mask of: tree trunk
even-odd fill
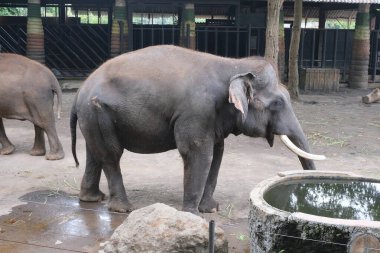
[[[111,57],[114,57],[123,53],[127,51],[128,47],[128,32],[127,11],[126,0],[116,0],[115,2],[114,9],[111,36]]]
[[[368,70],[370,50],[370,26],[369,28],[370,13],[369,15],[370,4],[360,4],[356,18],[355,32],[352,49],[352,57],[350,69],[349,86],[352,88],[368,88]]]
[[[279,43],[278,62],[278,66],[279,76],[282,83],[284,82],[286,73],[285,53],[285,39],[284,20],[284,13],[282,8],[280,12],[279,29]]]
[[[299,84],[298,61],[298,56],[300,40],[301,29],[302,15],[302,0],[295,0],[294,7],[294,19],[293,23],[291,40],[289,52],[289,77],[288,86],[290,95],[294,99],[299,99]]]
[[[195,26],[196,28],[195,19],[195,5],[192,3],[188,3],[184,5],[184,6],[182,14],[182,18],[180,26],[180,42],[181,46],[193,49],[195,50],[196,48],[196,39]]]
[[[267,11],[266,40],[265,49],[265,58],[269,59],[270,60],[271,60],[276,66],[278,62],[279,42],[279,30],[280,10],[284,0],[272,0],[270,1],[266,1],[268,2]]]
[[[40,0],[28,0],[28,7],[27,30],[27,39],[26,54],[28,57],[41,63],[45,63],[44,37],[44,31],[41,16],[41,9]]]

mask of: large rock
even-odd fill
[[[204,253],[208,252],[208,243],[209,239],[208,224],[203,218],[187,212],[178,211],[173,208],[163,204],[158,203],[147,207],[133,211],[123,223],[115,231],[110,240],[104,245],[103,252],[109,253],[113,253],[117,252],[122,253],[139,253],[143,252],[148,253],[166,253],[173,252]],[[215,243],[215,252],[228,252],[227,242],[224,238],[224,232],[220,228],[216,228]]]

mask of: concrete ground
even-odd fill
[[[85,142],[78,129],[77,151],[81,166],[77,169],[72,157],[69,124],[69,113],[75,92],[65,92],[64,97],[62,119],[57,121],[57,129],[66,154],[64,160],[48,161],[41,157],[33,157],[27,154],[33,145],[34,131],[31,123],[5,119],[5,126],[8,137],[15,145],[17,149],[14,154],[7,156],[0,156],[0,247],[0,252],[95,252],[99,244],[106,240],[127,215],[109,214],[105,207],[105,203],[85,205],[78,202],[79,187],[85,164]],[[325,154],[329,160],[316,162],[317,170],[349,171],[368,176],[380,178],[379,165],[380,145],[380,103],[366,105],[361,103],[361,96],[368,94],[371,90],[356,90],[344,89],[339,92],[327,94],[303,94],[300,102],[294,102],[293,107],[310,142],[312,151],[317,154]],[[229,240],[230,252],[248,252],[248,232],[249,194],[252,188],[259,182],[275,175],[281,171],[302,169],[296,157],[276,139],[274,147],[270,148],[265,139],[255,139],[243,136],[229,136],[226,141],[226,147],[215,196],[221,205],[221,211],[216,214],[205,214],[206,219],[215,219],[217,224],[224,229]],[[182,161],[177,151],[173,150],[165,153],[150,155],[135,154],[127,151],[123,155],[121,164],[125,186],[131,202],[138,208],[158,202],[164,203],[180,209],[182,202]],[[108,194],[105,176],[101,177],[101,189]]]

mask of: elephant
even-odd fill
[[[37,62],[21,55],[5,53],[0,53],[0,73],[2,77],[0,80],[0,141],[1,145],[0,154],[5,155],[12,154],[16,147],[11,143],[6,135],[2,118],[22,120],[28,120],[34,124],[35,134],[34,144],[30,154],[34,156],[44,156],[48,160],[56,160],[64,158],[64,152],[55,127],[54,102],[54,92],[57,96],[58,103],[57,110],[59,119],[61,110],[62,98],[62,92],[57,79],[48,68]],[[47,135],[50,147],[50,152],[46,155],[44,131]]]
[[[213,197],[224,149],[224,139],[230,134],[265,138],[273,146],[274,135],[285,135],[298,147],[298,151],[309,152],[309,145],[301,127],[292,109],[289,93],[279,82],[275,67],[265,59],[252,57],[241,59],[225,58],[171,45],[162,45],[149,47],[121,55],[106,62],[90,75],[77,92],[71,112],[70,123],[72,142],[72,152],[77,166],[79,165],[76,153],[76,129],[78,123],[86,143],[86,164],[79,195],[80,201],[102,201],[106,196],[99,188],[102,169],[108,181],[109,193],[108,210],[127,213],[133,209],[128,199],[123,182],[120,165],[120,159],[124,150],[144,154],[159,153],[177,148],[184,162],[184,181],[183,210],[196,214],[200,212],[216,212],[219,208],[219,204]],[[315,166],[311,158],[320,158],[309,154],[306,158],[298,156],[304,170],[314,170]]]

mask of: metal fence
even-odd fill
[[[85,77],[102,63],[110,57],[110,34],[111,30],[109,25],[86,25],[80,24],[62,25],[44,24],[46,65],[53,70],[58,77]],[[303,29],[301,33],[301,39],[299,55],[299,68],[335,68],[340,70],[342,82],[348,80],[354,30],[320,29]],[[253,55],[263,56],[265,51],[265,28],[246,26],[216,26],[196,25],[196,50],[222,56],[238,58]],[[129,45],[129,50],[135,50],[153,45],[167,44],[180,45],[180,27],[176,25],[132,25],[132,32],[130,32]],[[0,30],[0,46],[2,52],[11,52],[26,55],[26,25],[1,25]],[[369,69],[370,80],[375,81],[376,75],[380,74],[380,51],[379,47],[380,31],[371,31],[371,49]],[[291,33],[291,29],[285,29],[285,61],[287,65]],[[184,35],[184,41],[189,41],[190,34],[188,28]]]
[[[110,48],[109,29],[108,25],[87,25],[80,24],[76,25],[44,25],[45,39],[45,61],[47,66],[59,77],[85,77],[110,57]]]
[[[26,25],[4,25],[0,26],[0,52],[15,53],[23,55],[27,54],[26,53]]]
[[[175,25],[133,25],[133,35],[131,49],[135,50],[150,46],[157,45],[165,44],[180,45],[180,27]]]
[[[301,34],[299,57],[300,68],[331,68],[340,69],[342,81],[347,81],[351,59],[351,51],[354,32],[353,30],[325,29],[302,29]],[[291,31],[290,29],[286,31],[286,39],[290,41]]]

